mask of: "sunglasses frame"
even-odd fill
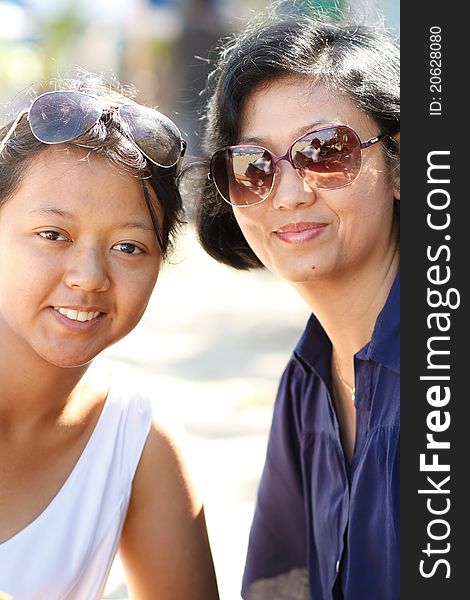
[[[6,146],[23,117],[27,116],[31,131],[35,138],[42,143],[48,145],[53,145],[71,142],[87,132],[99,121],[106,110],[110,109],[120,113],[121,109],[128,107],[136,109],[143,108],[154,112],[171,122],[177,133],[180,143],[180,152],[178,158],[171,165],[164,165],[159,163],[145,152],[139,143],[135,138],[131,131],[126,131],[126,133],[139,149],[139,150],[147,159],[158,167],[167,169],[175,167],[184,155],[187,147],[187,143],[183,138],[179,129],[174,122],[165,115],[155,109],[141,105],[137,103],[128,102],[123,104],[114,104],[107,105],[91,94],[84,92],[73,90],[52,90],[39,95],[35,98],[27,109],[23,109],[17,116],[6,134],[0,144],[0,155]],[[55,94],[70,95],[77,95],[90,98],[101,110],[95,121],[91,125],[75,136],[58,141],[53,141],[41,139],[34,130],[31,124],[30,117],[30,113],[34,106],[38,101],[46,96],[50,96]],[[129,123],[129,119],[122,115],[121,116],[124,122]]]
[[[295,166],[292,156],[292,149],[298,142],[307,136],[331,129],[335,130],[339,128],[347,129],[358,141],[361,154],[361,162],[356,176],[350,181],[342,185],[331,187],[321,187],[309,186],[313,189],[321,189],[328,190],[339,189],[351,185],[360,175],[362,168],[362,150],[370,147],[388,136],[385,132],[362,142],[356,131],[349,126],[341,124],[336,125],[330,125],[315,129],[301,135],[294,139],[289,146],[285,154],[281,156],[275,154],[265,147],[257,144],[243,144],[226,146],[218,150],[212,155],[210,163],[210,170],[206,177],[213,182],[219,194],[225,202],[232,206],[239,208],[245,208],[257,205],[266,200],[271,194],[274,188],[277,171],[276,166],[280,161],[285,160],[289,163],[303,181],[305,181],[300,172],[299,168]],[[258,149],[268,153],[274,168],[272,182],[269,192],[264,198],[256,202],[248,204],[235,204],[225,197],[220,190],[214,175],[214,164],[219,155],[229,150],[242,149],[245,148]]]

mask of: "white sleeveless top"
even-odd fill
[[[67,480],[52,501],[36,519],[13,537],[0,545],[0,591],[9,594],[16,600],[97,600],[102,598],[107,578],[117,549],[131,494],[132,482],[150,427],[152,417],[150,399],[140,392],[126,390],[121,381],[117,382],[113,379],[109,393],[96,426],[84,450]]]

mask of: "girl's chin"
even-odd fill
[[[38,353],[41,359],[53,367],[64,369],[71,369],[87,367],[99,353],[97,353],[82,355],[61,355],[46,353]]]

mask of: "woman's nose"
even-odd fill
[[[302,205],[312,205],[316,200],[316,194],[300,176],[297,170],[286,160],[279,162],[276,166],[276,173],[274,187],[272,193],[272,199],[273,207],[279,209],[294,209]]]
[[[68,287],[79,289],[89,292],[97,292],[106,291],[110,285],[110,278],[109,274],[107,256],[104,255],[104,250],[94,246],[88,247],[77,247],[69,254],[65,276],[65,282]]]

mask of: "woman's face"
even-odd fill
[[[28,169],[17,190],[0,209],[0,347],[8,343],[8,351],[25,355],[32,352],[54,365],[64,367],[84,365],[93,359],[98,353],[130,332],[140,320],[148,302],[159,272],[161,254],[144,199],[140,180],[131,174],[119,171],[104,159],[80,149],[55,146],[41,153]]]
[[[357,273],[359,268],[366,268],[384,260],[395,244],[392,233],[394,192],[385,161],[381,142],[363,150],[362,172],[351,185],[340,189],[328,190],[313,190],[307,185],[287,161],[280,161],[273,191],[265,201],[254,206],[234,208],[235,217],[247,241],[262,263],[270,270],[293,284]],[[284,154],[293,140],[301,135],[319,127],[338,124],[348,125],[357,132],[362,142],[380,133],[377,123],[362,112],[347,98],[329,93],[322,85],[314,85],[309,81],[286,79],[254,92],[248,99],[243,116],[240,143],[255,143],[264,146],[279,156]]]

